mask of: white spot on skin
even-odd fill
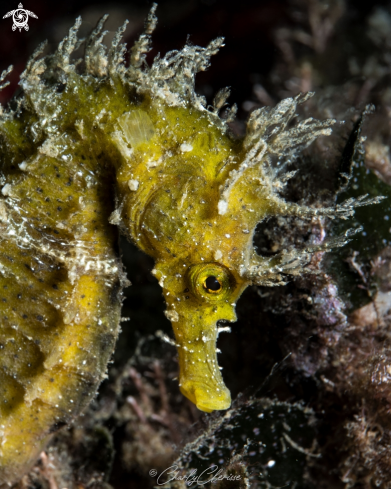
[[[216,250],[216,252],[214,254],[214,259],[217,261],[221,259],[222,257],[223,256],[221,251],[220,250]]]
[[[177,322],[179,321],[179,317],[178,313],[174,310],[173,309],[171,310],[166,310],[165,312],[165,316],[172,322]]]
[[[109,217],[109,220],[110,224],[115,225],[119,225],[121,222],[121,209],[115,209],[111,214]]]
[[[223,215],[226,214],[228,207],[228,203],[226,201],[222,200],[221,199],[218,203],[218,211],[219,215]]]
[[[225,236],[226,238],[230,238],[231,237],[230,234],[226,234]]]
[[[27,169],[27,163],[28,162],[24,161],[18,165],[19,167],[22,171],[26,171]]]
[[[132,191],[137,191],[137,190],[139,187],[139,181],[134,179],[130,179],[128,182],[129,189]]]
[[[2,190],[2,194],[5,196],[11,196],[12,192],[12,186],[9,184],[7,184],[3,186]]]
[[[185,143],[183,143],[182,145],[181,143],[180,149],[182,153],[187,152],[189,152],[193,150],[193,146],[189,144]]]

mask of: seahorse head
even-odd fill
[[[272,216],[297,215],[303,218],[321,215],[347,217],[353,213],[353,204],[329,209],[313,209],[286,202],[280,193],[293,173],[286,169],[300,151],[321,135],[330,135],[333,120],[318,121],[311,118],[293,125],[297,107],[313,94],[303,94],[282,101],[275,108],[265,107],[254,111],[249,118],[245,137],[237,140],[230,132],[228,122],[236,113],[235,107],[225,110],[225,117],[219,117],[229,95],[228,88],[217,93],[212,108],[194,90],[194,79],[197,72],[206,69],[210,58],[224,43],[218,38],[205,48],[187,45],[180,51],[169,52],[163,59],[157,57],[150,68],[145,61],[145,54],[149,49],[151,33],[156,23],[153,6],[144,33],[132,49],[130,66],[119,71],[122,84],[138,95],[115,122],[111,138],[118,151],[117,190],[118,207],[112,219],[143,250],[155,259],[154,274],[162,287],[167,307],[166,314],[172,323],[178,350],[180,373],[179,382],[182,393],[204,411],[227,409],[231,404],[230,394],[223,382],[217,360],[216,340],[222,323],[236,321],[235,304],[248,284],[275,285],[284,282],[284,277],[302,272],[309,259],[310,253],[321,248],[315,246],[300,250],[285,250],[273,257],[262,257],[254,250],[253,237],[257,224]],[[345,237],[335,239],[333,244],[339,246],[346,242]]]
[[[252,230],[244,218],[232,219],[231,215],[219,214],[220,188],[226,182],[227,176],[239,158],[240,145],[230,137],[215,123],[208,113],[191,107],[185,108],[168,107],[160,103],[152,110],[153,103],[149,100],[147,105],[124,114],[119,123],[128,142],[132,141],[132,159],[138,162],[129,165],[129,158],[124,162],[123,194],[121,220],[134,241],[156,260],[154,273],[162,287],[167,306],[166,315],[172,322],[179,354],[181,391],[202,410],[225,409],[230,406],[230,394],[223,382],[217,362],[216,352],[217,326],[219,321],[236,321],[235,303],[246,286],[251,282],[240,275],[239,267],[244,258],[243,254],[251,251]],[[143,133],[142,142],[134,140]]]
[[[119,169],[121,197],[119,222],[139,247],[156,260],[153,272],[162,287],[167,307],[166,315],[172,323],[179,355],[180,375],[179,382],[181,391],[203,411],[229,408],[231,400],[229,390],[224,385],[217,361],[216,339],[222,322],[236,321],[235,305],[244,289],[252,283],[281,282],[281,271],[272,267],[282,263],[281,257],[272,261],[258,255],[254,250],[253,237],[256,225],[269,216],[290,213],[289,207],[278,193],[282,181],[272,165],[273,151],[284,145],[278,139],[276,128],[282,132],[292,116],[300,99],[288,99],[273,110],[266,109],[254,115],[260,128],[250,121],[246,138],[240,141],[232,137],[215,113],[197,108],[189,103],[184,107],[170,107],[161,100],[147,97],[142,104],[125,113],[118,121],[122,138],[132,150]],[[260,119],[267,117],[274,121],[275,137],[268,140],[264,132],[271,128],[260,125]],[[291,271],[300,267],[303,261],[295,254]],[[322,126],[315,131],[312,123],[306,123],[316,133],[329,131]],[[295,137],[304,139],[303,144],[309,143],[298,130]],[[291,133],[291,143],[296,140]]]

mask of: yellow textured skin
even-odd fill
[[[210,56],[217,52],[223,41],[217,38],[206,49],[187,45],[182,51],[169,53],[148,67],[144,61],[156,20],[153,6],[143,35],[131,50],[130,67],[124,66],[124,48],[120,43],[121,27],[108,53],[102,44],[104,17],[85,44],[84,69],[78,72],[70,57],[77,46],[78,21],[53,55],[39,58],[43,48],[37,50],[21,77],[22,94],[15,101],[16,110],[0,111],[0,486],[15,482],[32,464],[52,433],[76,417],[92,398],[105,374],[119,330],[122,285],[126,284],[117,252],[118,227],[140,248],[155,259],[154,274],[161,285],[178,347],[181,392],[205,412],[229,408],[231,400],[217,364],[216,349],[219,321],[236,321],[235,303],[249,284],[275,285],[283,282],[284,274],[302,273],[311,252],[330,246],[326,243],[301,250],[286,250],[271,259],[257,255],[252,244],[256,224],[269,216],[283,215],[347,217],[353,214],[353,202],[333,208],[314,209],[286,203],[279,193],[289,176],[282,175],[283,161],[293,159],[293,152],[311,143],[319,135],[328,135],[333,121],[306,120],[288,129],[298,104],[304,102],[308,95],[285,100],[273,108],[260,109],[251,115],[244,140],[234,140],[219,113],[228,95],[227,89],[218,93],[211,111],[194,91],[194,75],[208,66]],[[342,245],[346,240],[337,238],[332,245]],[[361,198],[359,205],[375,202]]]
[[[112,192],[113,176],[98,146],[85,146],[71,134],[62,134],[61,139],[61,155],[48,156],[56,151],[48,144],[45,152],[19,144],[18,149],[24,156],[23,160],[8,151],[2,163],[4,182],[0,203],[1,216],[0,271],[0,482],[14,481],[24,468],[33,463],[50,435],[75,417],[89,403],[104,375],[117,338],[120,315],[120,263],[116,252],[117,230],[107,222],[114,205],[107,200]],[[8,145],[30,120],[6,122],[4,128],[8,136]],[[64,103],[68,103],[70,96],[65,91],[63,95]]]

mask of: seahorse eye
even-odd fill
[[[209,302],[218,302],[227,298],[235,287],[235,281],[229,270],[225,267],[217,263],[201,263],[190,267],[187,277],[187,282],[190,290],[201,300]]]
[[[222,288],[222,283],[214,276],[208,276],[205,281],[203,285],[206,290],[211,293],[213,293],[220,292]]]

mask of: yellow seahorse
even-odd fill
[[[258,255],[253,248],[253,235],[257,223],[270,216],[282,215],[348,217],[356,206],[375,202],[367,198],[330,208],[313,209],[286,202],[278,193],[291,174],[284,171],[285,164],[320,135],[329,135],[334,120],[318,121],[309,119],[291,127],[297,105],[309,98],[309,94],[283,100],[274,108],[258,109],[251,114],[244,140],[232,138],[227,124],[236,112],[233,106],[224,120],[218,116],[230,92],[226,88],[218,93],[211,110],[194,90],[194,75],[208,67],[210,57],[224,44],[220,37],[204,48],[189,45],[147,65],[145,58],[156,21],[154,4],[147,20],[145,31],[131,49],[129,66],[124,65],[125,46],[120,42],[126,23],[118,32],[109,51],[102,45],[104,17],[87,40],[82,64],[70,57],[80,43],[77,38],[80,18],[54,54],[42,57],[44,44],[37,49],[20,78],[21,93],[14,99],[14,109],[1,109],[0,122],[1,166],[0,235],[0,486],[16,481],[33,463],[52,433],[70,422],[90,402],[103,378],[119,332],[121,291],[126,281],[117,250],[118,227],[140,248],[155,259],[154,274],[161,285],[178,347],[181,392],[205,412],[229,408],[231,400],[217,364],[216,347],[219,320],[236,321],[235,303],[249,284],[274,285],[283,282],[286,275],[302,272],[312,251],[346,243],[346,235],[320,247],[285,251],[271,258]],[[2,73],[2,83],[10,69]]]

